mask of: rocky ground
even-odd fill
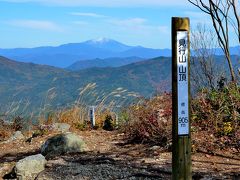
[[[124,134],[120,134],[116,132],[110,132],[101,130],[84,131],[74,132],[82,137],[86,144],[86,151],[81,153],[74,153],[61,155],[48,160],[44,171],[39,174],[36,179],[67,179],[65,180],[74,179],[171,179],[171,153],[162,151],[159,146],[135,145],[125,143],[124,138]],[[203,147],[203,151],[199,152],[192,153],[193,179],[240,179],[240,155],[226,152],[217,152],[215,153],[205,152]],[[40,146],[50,137],[58,133],[54,132],[40,137],[33,138],[31,142],[27,142],[23,139],[7,142],[0,142],[0,177],[11,178],[5,174],[8,174],[19,160],[28,156],[40,153]]]

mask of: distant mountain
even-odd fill
[[[116,58],[139,57],[145,59],[149,59],[161,56],[171,57],[171,49],[157,49],[147,48],[140,46],[130,46],[111,39],[103,38],[98,39],[85,41],[86,42],[64,44],[59,46],[53,47],[49,46],[33,48],[26,48],[4,49],[0,49],[0,55],[22,62],[31,62],[37,64],[41,64],[53,66],[58,67],[65,68],[69,66],[78,61],[85,61],[89,59],[103,59],[115,57]],[[231,47],[230,51],[232,55],[240,55],[240,45],[235,47]],[[216,55],[223,55],[222,49],[218,48],[216,50]]]
[[[134,47],[118,54],[120,55],[118,56],[123,57],[136,56],[144,58],[150,58],[162,56],[166,57],[170,57],[172,52],[170,49],[155,49],[147,48],[139,46],[135,47]]]
[[[234,47],[230,47],[230,54],[232,55],[236,55],[240,56],[240,46],[236,46]],[[220,56],[223,55],[224,55],[222,49],[220,48],[216,48],[215,50],[215,54]]]
[[[95,59],[82,61],[78,61],[74,63],[65,69],[73,71],[78,71],[84,69],[96,67],[118,67],[122,66],[136,62],[143,61],[144,59],[137,57],[129,57],[125,58],[111,58],[101,59],[97,58]]]
[[[165,82],[164,88],[169,90],[170,86],[171,70],[171,59],[162,57],[139,62],[116,68],[92,68],[74,72],[63,70],[65,69],[56,68],[44,65],[38,65],[31,63],[26,63],[14,61],[0,56],[0,95],[1,103],[0,101],[1,112],[12,106],[12,102],[19,103],[19,107],[24,108],[26,104],[30,103],[28,110],[34,111],[37,109],[42,108],[49,109],[59,107],[65,107],[77,100],[79,96],[80,89],[87,85],[89,83],[96,83],[96,89],[84,99],[88,105],[94,104],[98,97],[104,94],[108,95],[117,88],[126,89],[129,91],[138,93],[141,96],[149,97],[161,86],[161,82]],[[132,98],[127,94],[123,99],[118,96],[110,98],[118,103],[122,103]],[[166,85],[166,81],[170,84]]]
[[[91,40],[84,42],[84,43],[96,48],[99,48],[114,52],[121,52],[131,49],[132,47],[116,41],[114,40],[109,39],[105,38],[98,38],[100,39]]]
[[[0,55],[19,61],[24,62],[30,62],[38,64],[43,64],[58,67],[64,68],[69,66],[75,62],[78,61],[90,59],[100,58],[102,59],[114,57],[129,57],[134,56],[142,58],[148,59],[160,56],[170,56],[171,54],[169,49],[162,50],[146,48],[138,46],[129,46],[111,39],[101,38],[102,39],[91,40],[80,43],[74,43],[66,44],[55,47],[45,46],[47,47],[27,48],[5,49],[0,49]]]
[[[125,92],[125,89],[131,92],[134,92],[144,97],[148,97],[153,95],[157,89],[171,91],[171,58],[167,57],[159,57],[134,63],[119,67],[91,68],[75,71],[70,71],[45,65],[39,65],[31,63],[26,63],[14,61],[0,56],[0,100],[1,113],[15,107],[13,101],[17,107],[24,108],[27,103],[28,105],[28,111],[34,111],[39,110],[39,108],[49,109],[53,109],[59,107],[65,107],[75,102],[79,97],[79,93],[83,87],[90,83],[96,83],[96,88],[90,92],[92,93],[87,92],[87,96],[81,98],[86,104],[91,105],[96,104],[97,99],[103,95],[107,96],[115,90],[119,88]],[[128,93],[123,96],[117,96],[119,95],[110,98],[119,104],[131,101],[132,97]],[[228,66],[223,56],[216,56],[215,59],[217,64],[228,74]],[[235,69],[239,68],[239,56],[232,56]]]

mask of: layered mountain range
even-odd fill
[[[58,46],[54,47],[46,46],[47,47],[26,48],[4,49],[0,49],[0,55],[4,56],[8,58],[23,62],[30,62],[38,64],[43,64],[58,67],[65,68],[69,66],[78,61],[84,61],[98,58],[102,58],[102,59],[115,57],[116,58],[137,57],[141,58],[148,59],[160,56],[164,56],[169,57],[171,53],[170,49],[155,49],[147,48],[139,46],[129,46],[111,39],[102,38],[95,40],[91,40],[80,43],[71,43]]]
[[[130,46],[114,40],[105,38],[99,38],[99,39],[84,41],[86,42],[65,44],[58,46],[54,47],[50,46],[31,48],[0,49],[0,55],[17,61],[26,62],[32,62],[32,63],[48,65],[63,68],[68,68],[72,65],[77,62],[81,62],[82,66],[91,67],[94,66],[88,66],[89,62],[93,64],[90,60],[94,60],[95,62],[99,64],[99,62],[96,62],[96,59],[114,59],[121,58],[123,63],[116,63],[116,61],[109,61],[103,65],[105,63],[100,63],[100,67],[114,67],[127,64],[138,61],[141,59],[149,59],[161,56],[167,57],[171,57],[171,49],[157,49],[147,48],[140,46]],[[231,47],[230,50],[232,55],[240,55],[240,47]],[[223,55],[222,50],[218,48],[215,51],[216,55]],[[80,69],[84,69],[81,66]]]
[[[131,98],[131,94],[136,94],[140,97],[149,97],[154,93],[161,84],[165,84],[166,89],[170,90],[171,68],[171,58],[160,57],[119,67],[91,68],[85,69],[78,71],[71,71],[45,65],[39,65],[31,63],[24,63],[11,60],[4,57],[0,57],[0,90],[1,108],[6,110],[11,107],[13,102],[16,104],[20,103],[22,108],[29,102],[28,110],[35,110],[46,106],[50,108],[65,107],[75,102],[80,97],[79,92],[90,83],[96,83],[96,87],[89,92],[87,92],[88,96],[82,95],[81,99],[87,104],[90,105],[96,104],[98,96],[107,96],[117,89],[126,92],[123,94],[109,97],[110,99],[119,103]]]
[[[23,48],[11,49],[0,49],[0,80],[0,104],[1,112],[5,112],[16,107],[24,109],[26,105],[27,112],[36,111],[40,109],[54,109],[58,107],[66,107],[74,103],[80,98],[80,92],[85,87],[90,83],[95,84],[93,89],[86,96],[80,99],[87,105],[94,105],[101,101],[101,97],[107,96],[116,90],[125,93],[115,94],[108,99],[115,101],[118,104],[128,103],[137,96],[140,97],[150,97],[157,91],[171,91],[171,64],[170,49],[163,50],[146,48],[138,46],[129,46],[113,40],[105,39],[98,39],[79,43],[66,44],[56,47]],[[224,69],[228,72],[228,68],[224,56],[219,55],[214,58],[216,64]],[[232,56],[235,69],[239,68],[239,56]],[[235,47],[230,49],[237,54],[239,48]],[[219,52],[216,48],[216,52]]]

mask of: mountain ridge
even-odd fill
[[[47,104],[48,108],[66,107],[70,104],[74,103],[79,97],[79,89],[83,88],[90,83],[96,83],[96,88],[94,91],[99,96],[109,94],[119,88],[125,89],[129,92],[133,92],[139,94],[139,96],[147,97],[156,91],[157,87],[156,85],[161,84],[161,82],[170,79],[171,60],[168,58],[157,58],[148,60],[119,67],[93,68],[85,69],[80,71],[74,72],[59,68],[43,65],[13,61],[4,57],[0,57],[0,90],[1,106],[2,110],[10,106],[12,102],[29,102],[30,104],[29,110],[35,110],[39,108],[43,108],[43,104]],[[85,98],[86,104],[94,104],[97,98],[93,94]],[[124,101],[118,97],[112,98],[121,103]],[[19,106],[24,108],[24,105]],[[127,98],[129,101],[130,97]]]
[[[137,57],[130,57],[122,58],[118,57],[114,57],[112,58],[107,58],[103,59],[99,58],[87,60],[79,61],[76,62],[66,68],[68,70],[74,71],[78,71],[84,69],[96,67],[118,67],[133,63],[145,60],[145,59]]]
[[[102,39],[90,40],[78,43],[70,43],[64,44],[57,46],[46,46],[31,48],[24,48],[4,49],[0,49],[0,55],[4,56],[8,58],[23,62],[31,62],[37,64],[43,64],[62,68],[66,68],[74,63],[78,61],[85,61],[89,59],[94,59],[98,58],[103,59],[115,57],[118,58],[125,58],[134,56],[145,59],[149,59],[161,56],[171,57],[171,49],[160,49],[148,48],[140,46],[130,46],[115,40],[104,38],[100,38]],[[230,51],[232,55],[240,55],[240,46],[236,46],[234,47],[230,47]],[[215,55],[223,55],[223,51],[219,48],[215,48]],[[191,53],[194,54],[194,52]]]
[[[168,52],[166,53],[157,49],[146,48],[139,46],[130,46],[120,42],[110,39],[102,39],[98,40],[90,40],[78,43],[72,43],[64,44],[57,46],[46,46],[31,48],[24,48],[4,49],[0,49],[0,55],[4,56],[11,59],[24,62],[32,62],[38,64],[43,64],[58,67],[64,68],[69,66],[77,61],[80,61],[90,59],[100,58],[102,59],[114,57],[120,58],[124,58],[128,57],[135,56],[142,58],[148,59],[156,57],[163,55],[170,55],[170,50],[163,50]]]

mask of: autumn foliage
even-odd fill
[[[148,143],[157,144],[165,146],[171,141],[171,119],[172,109],[171,98],[171,94],[166,94],[154,97],[150,99],[143,99],[138,103],[127,108],[123,113],[121,130],[126,133],[127,138],[129,142],[136,143]]]

